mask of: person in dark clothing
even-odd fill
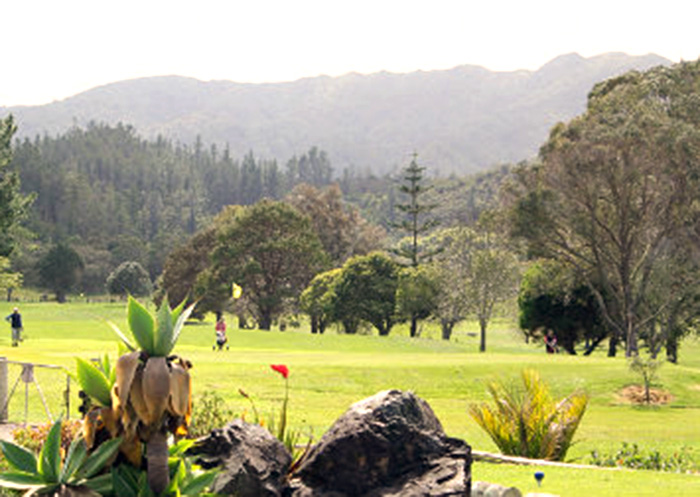
[[[546,352],[549,354],[559,353],[558,352],[557,338],[551,330],[547,332],[544,338],[546,348]]]
[[[12,313],[4,318],[11,323],[12,335],[12,346],[16,347],[22,340],[21,334],[23,329],[22,322],[22,318],[17,307],[15,307]]]

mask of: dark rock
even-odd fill
[[[355,404],[338,420],[311,451],[294,475],[292,490],[293,497],[344,497],[365,496],[369,497],[468,496],[470,492],[471,449],[464,441],[447,437],[439,421],[428,404],[411,393],[392,390],[379,393]]]
[[[284,495],[287,484],[287,475],[291,462],[291,456],[284,446],[264,428],[258,425],[249,424],[237,419],[221,429],[215,429],[206,437],[200,439],[188,453],[197,456],[196,461],[205,468],[221,467],[222,471],[218,474],[211,490],[215,493],[223,495],[235,495],[239,497],[276,497]]]

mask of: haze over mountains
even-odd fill
[[[568,120],[584,111],[588,92],[596,82],[633,69],[644,70],[657,65],[668,65],[672,62],[656,55],[632,56],[620,53],[609,53],[587,59],[572,53],[554,59],[536,71],[493,72],[481,67],[465,65],[449,70],[415,72],[406,74],[382,73],[309,78],[287,83],[244,84],[227,81],[206,82],[179,76],[154,77],[124,81],[98,87],[67,99],[42,106],[0,108],[0,117],[12,112],[17,119],[20,137],[61,134],[74,125],[83,126],[91,122],[132,124],[140,135],[151,139],[159,135],[190,145],[200,136],[205,145],[229,146],[233,157],[239,157],[252,150],[256,156],[284,161],[315,146],[327,152],[337,172],[347,167],[382,174],[407,165],[413,152],[418,152],[420,162],[439,174],[469,174],[505,162],[516,162],[533,157],[555,123]]]

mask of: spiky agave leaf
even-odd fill
[[[69,479],[73,476],[84,462],[87,456],[87,446],[85,440],[80,437],[76,437],[71,443],[65,458],[64,464],[59,475],[59,481],[62,483],[67,483]]]
[[[22,447],[11,442],[0,440],[0,449],[8,463],[13,467],[21,472],[34,474],[37,473],[37,463],[36,456],[30,451]]]
[[[155,346],[154,340],[155,336],[155,320],[149,311],[139,302],[130,296],[128,302],[128,322],[133,336],[141,349],[151,355],[153,355]]]
[[[61,467],[60,445],[61,439],[61,420],[57,420],[52,426],[43,446],[40,451],[38,459],[37,471],[44,479],[48,483],[59,483],[58,479]]]
[[[171,351],[177,341],[186,322],[188,320],[194,309],[196,304],[192,304],[183,310],[178,317],[174,325],[173,332],[172,344]]]
[[[108,324],[117,335],[121,341],[119,344],[124,346],[131,351],[135,351],[137,347],[133,345],[123,332],[119,328],[118,326],[110,321],[107,321]]]
[[[173,329],[174,325],[173,320],[167,299],[164,299],[160,307],[157,312],[157,319],[154,336],[154,345],[153,356],[165,357],[169,354],[173,347]]]
[[[82,390],[89,396],[94,399],[103,406],[111,406],[111,396],[110,392],[111,388],[110,380],[105,375],[102,369],[97,367],[93,363],[80,358],[76,358],[77,364],[77,379]]]
[[[186,303],[188,298],[184,298],[177,306],[172,309],[172,313],[171,315],[173,326],[176,322],[185,308]]]

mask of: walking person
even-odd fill
[[[23,329],[22,322],[22,318],[18,308],[16,306],[10,315],[6,316],[5,320],[11,322],[12,336],[12,346],[16,347],[22,340],[21,334]]]
[[[222,350],[224,345],[227,343],[226,330],[226,324],[224,319],[222,315],[219,315],[215,326],[216,336],[216,344],[213,348],[215,351],[218,346],[218,350]],[[229,349],[228,344],[225,348]]]

